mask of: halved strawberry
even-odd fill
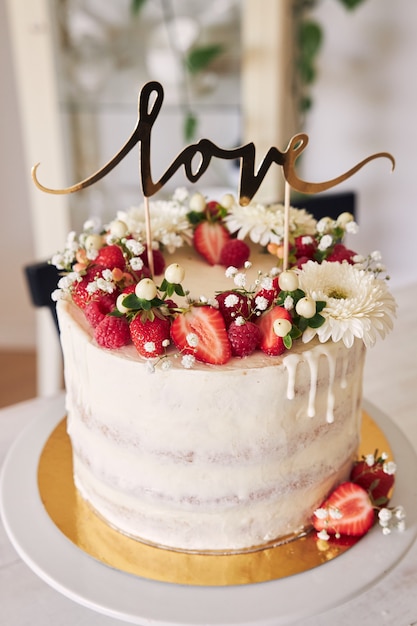
[[[197,252],[211,265],[215,265],[220,263],[221,252],[224,246],[230,239],[230,235],[226,228],[219,222],[212,222],[204,221],[197,226],[194,233],[193,245]]]
[[[155,316],[153,320],[149,319],[142,320],[140,312],[130,323],[130,335],[135,346],[140,355],[146,358],[153,358],[162,355],[165,350],[165,343],[170,337],[170,323],[168,319]]]
[[[178,349],[184,354],[190,354],[194,355],[196,359],[202,362],[215,365],[220,365],[226,363],[231,357],[231,346],[228,338],[224,320],[220,312],[216,309],[210,306],[194,307],[176,317],[171,326],[171,338]]]
[[[260,329],[261,333],[261,339],[258,347],[265,353],[270,356],[277,356],[283,353],[286,349],[284,344],[283,337],[277,335],[274,330],[274,321],[281,319],[287,320],[292,324],[292,319],[290,314],[284,307],[276,306],[261,315],[256,322]]]
[[[314,527],[317,531],[325,530],[330,535],[344,535],[360,537],[367,533],[374,523],[375,515],[374,509],[371,501],[366,491],[361,487],[351,482],[344,482],[337,487],[319,508],[315,512],[312,522]]]
[[[395,481],[394,473],[388,473],[384,471],[384,460],[378,457],[370,467],[365,460],[357,461],[354,465],[351,472],[350,480],[361,487],[366,490],[374,504],[380,506],[384,505],[388,502],[391,490]]]

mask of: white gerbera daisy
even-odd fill
[[[317,329],[308,327],[303,334],[303,341],[308,343],[316,334],[321,342],[325,342],[330,339],[336,342],[342,340],[347,347],[351,347],[355,338],[362,339],[366,347],[370,347],[375,343],[378,333],[383,338],[392,328],[396,310],[395,300],[389,292],[385,281],[376,277],[372,272],[361,270],[345,262],[341,263],[324,261],[321,265],[309,260],[299,272],[299,286],[307,295],[318,301],[325,301],[326,305],[321,313],[325,318],[324,324]]]
[[[280,204],[270,205],[265,205],[258,203],[251,203],[246,206],[235,205],[231,207],[228,214],[225,219],[226,226],[231,233],[237,233],[237,238],[244,240],[248,235],[251,241],[265,247],[270,243],[281,244],[284,238],[284,206]],[[297,209],[290,206],[289,215],[289,228],[292,238],[302,234],[307,235],[316,233],[316,221],[311,214],[307,213],[304,209]]]

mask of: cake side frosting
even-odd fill
[[[359,341],[349,351],[343,344],[315,345],[294,354],[298,363],[287,357],[272,359],[260,355],[235,360],[226,368],[197,367],[186,371],[178,364],[167,370],[149,374],[145,362],[131,351],[104,351],[96,345],[78,310],[72,304],[62,302],[58,307],[66,369],[68,429],[73,444],[75,481],[82,494],[108,522],[126,533],[144,540],[181,549],[202,550],[234,550],[256,545],[299,531],[308,525],[311,512],[331,489],[348,476],[358,443],[361,411],[361,386],[364,349]],[[293,386],[294,398],[289,398]]]

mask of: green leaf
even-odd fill
[[[200,211],[189,211],[186,216],[191,225],[197,225],[202,222],[206,220],[206,215],[204,211],[198,212]]]
[[[322,30],[319,24],[311,20],[307,20],[300,23],[298,34],[298,40],[301,59],[311,61],[317,54],[321,46],[323,38]]]
[[[185,296],[185,293],[183,288],[181,284],[177,284],[173,286],[175,287],[175,293],[180,296]]]
[[[321,315],[317,313],[317,314],[308,320],[308,325],[312,328],[318,328],[325,322],[325,318]]]
[[[325,307],[326,306],[326,302],[324,301],[317,301],[316,304],[316,313],[320,313]]]
[[[204,69],[217,57],[223,52],[224,48],[219,44],[213,44],[211,45],[196,47],[190,51],[185,61],[188,71],[193,75]]]
[[[197,126],[197,119],[195,115],[189,110],[186,114],[184,121],[184,137],[187,142],[193,139],[195,135]]]
[[[339,0],[344,6],[346,9],[351,10],[355,9],[358,6],[364,1],[362,0]]]
[[[291,333],[288,333],[283,339],[284,346],[289,350],[291,349],[292,345],[292,340]]]
[[[131,0],[131,11],[133,15],[137,15],[140,12],[144,5],[146,1],[147,0]]]

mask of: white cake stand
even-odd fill
[[[37,467],[44,444],[63,416],[59,415],[34,420],[12,446],[4,464],[0,478],[0,510],[7,533],[19,555],[36,574],[55,589],[76,602],[105,615],[133,624],[160,626],[174,626],[233,625],[248,626],[285,625],[322,612],[345,602],[366,590],[389,572],[405,555],[413,543],[417,534],[417,503],[415,480],[417,473],[417,458],[406,438],[390,419],[372,406],[365,404],[364,408],[372,417],[387,437],[399,466],[393,504],[403,504],[407,514],[407,530],[386,536],[376,526],[355,546],[337,558],[312,570],[275,581],[242,586],[212,587],[187,586],[147,580],[111,568],[87,555],[63,535],[48,516],[40,499],[37,483]]]

